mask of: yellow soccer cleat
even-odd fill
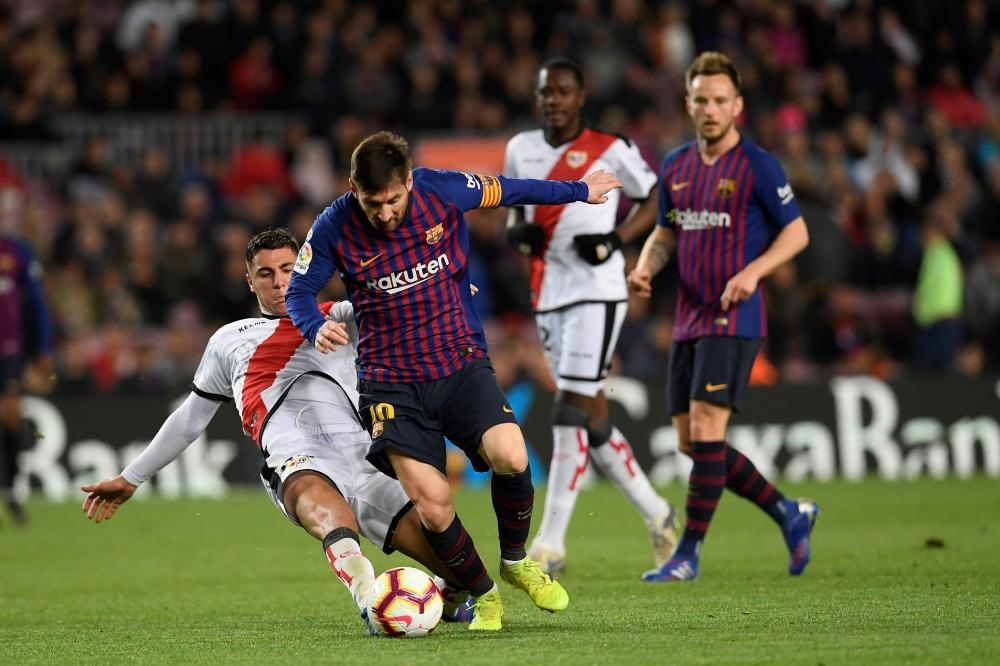
[[[534,604],[539,608],[552,612],[560,611],[567,608],[569,601],[569,595],[562,586],[543,571],[538,562],[526,558],[518,562],[510,565],[501,565],[500,573],[502,578],[513,586],[526,591]]]
[[[494,585],[491,590],[475,599],[475,613],[468,627],[469,631],[499,631],[502,627],[503,606],[498,588]]]

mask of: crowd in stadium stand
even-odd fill
[[[461,133],[505,137],[534,124],[533,86],[538,65],[550,56],[566,55],[583,64],[589,93],[587,116],[594,125],[630,136],[654,168],[668,151],[694,136],[684,109],[684,69],[700,50],[722,50],[734,58],[745,79],[742,131],[782,159],[813,239],[805,255],[767,280],[771,335],[753,381],[816,381],[838,372],[868,372],[890,379],[928,374],[978,376],[1000,369],[1000,3],[984,0],[934,1],[822,0],[562,1],[415,0],[407,2],[220,0],[141,0],[134,2],[37,0],[0,7],[0,223],[27,236],[47,265],[46,289],[58,326],[58,392],[157,392],[186,386],[208,335],[220,323],[252,314],[255,303],[244,282],[244,249],[250,235],[270,225],[289,225],[301,241],[315,214],[346,188],[345,164],[357,139],[385,127],[414,139],[429,133]],[[26,141],[58,145],[60,113],[196,114],[217,111],[295,113],[282,145],[260,140],[193,170],[175,169],[167,146],[149,143],[131,164],[112,161],[106,137],[88,139],[60,182],[34,183],[3,158],[3,147]],[[502,245],[503,212],[476,218],[473,241],[494,354],[531,371],[540,368],[533,345],[524,260]],[[632,301],[614,372],[654,382],[663,381],[672,328],[673,276],[664,270],[652,301]],[[624,251],[634,261],[639,245]]]

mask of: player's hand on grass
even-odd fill
[[[731,305],[747,299],[756,291],[759,281],[759,277],[752,271],[745,269],[739,272],[730,279],[727,283],[720,299],[722,310],[727,311]]]
[[[648,269],[636,267],[627,275],[627,284],[629,291],[643,298],[649,298],[652,294],[652,284],[651,286],[652,274]]]
[[[622,184],[615,174],[606,170],[598,170],[586,175],[582,180],[589,187],[589,196],[586,203],[596,204],[606,202],[608,198],[607,193],[614,189],[622,187]]]
[[[346,324],[330,320],[326,320],[320,328],[317,333],[314,345],[319,352],[326,353],[335,350],[338,346],[342,346],[347,344],[349,340]]]
[[[99,523],[106,519],[111,519],[120,506],[133,495],[137,487],[129,482],[119,475],[113,479],[107,479],[96,484],[80,486],[82,491],[88,493],[81,508],[87,514],[87,518]]]

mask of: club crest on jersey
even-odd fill
[[[717,193],[719,197],[724,198],[731,195],[735,192],[735,182],[733,179],[721,178],[717,185]]]
[[[566,152],[566,162],[568,166],[575,169],[582,167],[588,161],[588,154],[586,151],[572,150]]]
[[[306,274],[313,256],[312,249],[310,244],[307,240],[301,247],[298,254],[297,259],[293,268],[294,272],[301,274]]]
[[[438,243],[443,236],[443,223],[440,223],[430,228],[425,230],[425,237],[427,244],[432,245]]]
[[[379,437],[383,433],[384,427],[384,423],[381,421],[377,421],[372,424],[371,436],[373,439]]]

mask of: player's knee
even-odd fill
[[[611,423],[607,420],[603,420],[598,424],[587,429],[588,441],[589,447],[596,447],[601,446],[607,443],[611,437],[612,429]]]
[[[495,452],[491,455],[489,461],[493,472],[500,474],[515,474],[524,471],[528,465],[528,458],[526,449],[522,444],[520,447],[510,446]]]
[[[556,401],[553,406],[551,416],[551,422],[553,426],[587,427],[588,415],[586,411],[562,401]]]
[[[455,512],[453,504],[449,502],[434,501],[429,498],[426,497],[414,500],[414,505],[419,516],[421,523],[430,530],[434,532],[443,532],[450,526],[455,517]]]

